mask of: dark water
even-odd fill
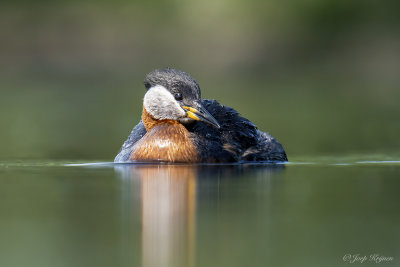
[[[362,266],[400,266],[400,193],[400,161],[380,157],[376,160],[354,157],[339,159],[300,160],[284,165],[227,165],[223,166],[189,165],[144,165],[82,164],[65,165],[65,162],[0,162],[0,266],[175,266],[348,266],[351,260],[363,261]],[[375,254],[382,256],[373,258],[383,260],[379,264],[369,258]]]

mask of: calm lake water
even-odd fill
[[[400,162],[396,158],[370,157],[359,157],[312,159],[298,159],[284,165],[182,165],[84,164],[80,162],[70,165],[65,162],[0,162],[0,266],[12,267],[17,266],[63,267],[76,266],[219,266],[349,266],[351,260],[362,261],[362,257],[368,257],[361,266],[400,266],[400,193]],[[369,258],[376,253],[380,256],[382,263],[378,264]]]

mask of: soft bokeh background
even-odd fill
[[[236,109],[264,130],[268,131],[285,145],[289,157],[309,155],[342,155],[358,153],[396,153],[400,145],[400,91],[400,30],[399,1],[302,0],[298,1],[156,1],[89,1],[1,1],[0,9],[0,159],[84,159],[112,160],[127,135],[140,118],[142,97],[145,91],[142,82],[147,73],[155,68],[174,67],[190,73],[200,84],[204,98],[213,98]]]

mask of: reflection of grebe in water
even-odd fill
[[[172,69],[153,70],[147,76],[144,83],[147,90],[143,102],[142,120],[134,128],[115,159],[115,162],[142,161],[189,162],[206,162],[210,163],[221,162],[266,161],[288,161],[282,145],[268,134],[257,129],[255,125],[248,120],[240,116],[234,109],[220,105],[216,100],[202,100],[199,86],[193,78],[184,72]]]
[[[194,220],[195,213],[196,189],[196,166],[166,165],[157,166],[145,165],[126,165],[116,167],[124,179],[136,179],[140,184],[140,192],[134,192],[141,195],[142,247],[142,266],[145,267],[155,266],[186,267],[194,266],[195,221]]]
[[[242,176],[244,172],[248,174],[260,174],[267,179],[275,172],[284,169],[283,165],[256,166],[242,165],[213,166],[185,165],[149,165],[123,164],[115,167],[123,182],[123,187],[131,197],[124,196],[122,205],[130,205],[125,201],[134,201],[140,194],[142,233],[141,237],[142,253],[142,266],[146,267],[153,266],[190,267],[195,265],[195,235],[196,202],[201,200],[201,191],[199,191],[199,183],[204,180],[214,181],[220,177],[230,179]],[[133,181],[135,186],[127,186]],[[206,193],[210,194],[210,187]]]
[[[193,266],[194,226],[195,198],[195,177],[193,171],[190,167],[184,167],[180,168],[168,167],[167,169],[151,168],[138,170],[142,178],[142,234],[143,266]]]

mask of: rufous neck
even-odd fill
[[[152,117],[146,110],[143,106],[143,108],[142,114],[141,118],[144,125],[146,129],[146,131],[148,131],[152,128],[158,124],[163,123],[175,124],[179,124],[179,122],[172,120],[157,120]]]

